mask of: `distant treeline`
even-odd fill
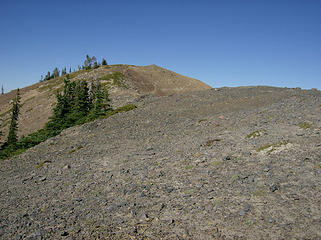
[[[98,68],[99,66],[108,65],[108,64],[105,58],[102,59],[101,63],[98,61],[97,60],[95,56],[90,57],[87,53],[83,66],[79,65],[77,70],[81,70],[83,69],[88,70]],[[67,75],[67,68],[65,67],[60,70],[56,67],[55,67],[51,73],[49,70],[45,76],[41,75],[41,77],[40,82],[45,81],[58,77],[62,76]],[[69,69],[69,73],[71,73],[75,71],[75,68],[73,71],[70,67]]]

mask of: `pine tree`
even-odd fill
[[[73,125],[72,120],[70,116],[72,112],[72,106],[74,106],[74,97],[75,83],[66,78],[64,81],[64,87],[63,94],[59,93],[56,95],[57,101],[57,103],[54,109],[54,113],[47,125],[46,127],[49,128],[57,129],[57,130],[72,126]]]
[[[97,62],[96,60],[93,64],[93,69],[95,69],[99,67],[98,63]]]
[[[67,74],[66,67],[64,67],[61,72],[61,76],[63,76]]]
[[[1,89],[2,95],[4,95],[4,91],[3,84]]]
[[[51,78],[55,78],[60,76],[60,72],[57,67],[53,70],[53,72]]]
[[[11,111],[11,120],[8,137],[6,143],[9,145],[13,145],[13,146],[17,143],[18,139],[17,135],[18,127],[18,121],[20,106],[20,93],[19,89],[17,89],[17,93],[15,98],[13,101],[13,105]]]
[[[75,92],[75,103],[73,107],[73,115],[75,118],[75,122],[83,122],[88,113],[90,109],[89,91],[87,82],[85,81],[80,81],[76,83]]]
[[[91,69],[91,59],[87,53],[86,58],[86,60],[84,62],[84,67],[82,68],[89,70],[87,69]]]
[[[91,95],[90,93],[92,105],[91,106],[91,110],[88,116],[88,119],[91,120],[95,119],[106,114],[107,111],[111,110],[111,106],[109,104],[110,101],[108,91],[103,90],[100,81],[101,80],[97,80],[97,83],[91,87]]]
[[[104,58],[103,57],[101,65],[108,65],[106,59]]]
[[[46,77],[45,75],[44,81],[49,80],[50,80],[51,76],[50,71],[48,71]]]

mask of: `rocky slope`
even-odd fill
[[[43,143],[14,158],[1,162],[0,239],[321,239],[321,194],[320,190],[321,174],[321,93],[317,91],[308,91],[267,87],[247,87],[214,89],[198,92],[159,97],[153,96],[142,97],[136,100],[137,109],[108,118],[65,130],[62,134]]]
[[[139,96],[149,94],[160,96],[183,92],[195,91],[209,89],[210,87],[201,81],[181,75],[155,65],[145,66],[121,65],[112,65],[108,66],[102,66],[97,69],[91,70],[81,70],[70,74],[71,81],[76,80],[86,80],[90,82],[93,79],[100,79],[103,85],[108,88],[111,96],[113,106],[118,107],[132,101]],[[21,111],[19,123],[19,136],[26,135],[42,128],[52,114],[52,109],[56,102],[56,93],[62,89],[64,77],[60,77],[51,80],[35,84],[20,90],[21,96]],[[7,136],[10,120],[10,101],[16,96],[16,90],[4,95],[0,95],[0,124],[0,130],[5,134],[0,140],[4,141],[4,137]]]

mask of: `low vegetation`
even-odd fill
[[[257,152],[268,151],[266,152],[270,153],[274,151],[278,148],[284,145],[286,145],[291,142],[287,140],[283,140],[285,141],[281,141],[276,143],[270,143],[263,145],[256,149]]]
[[[251,133],[246,136],[246,139],[250,139],[255,138],[262,136],[262,134],[266,132],[267,131],[263,129],[261,130],[257,130]]]
[[[112,84],[119,87],[126,87],[126,86],[123,82],[124,77],[123,73],[116,71],[110,74],[108,74],[102,77],[101,79],[107,81],[112,81]]]
[[[17,135],[18,124],[17,124],[20,105],[20,98],[19,91],[17,91],[17,95],[13,102],[13,106],[11,110],[12,116],[8,139],[0,148],[0,159],[5,159],[18,154],[46,140],[59,134],[65,129],[73,126],[82,124],[101,118],[106,118],[118,113],[129,111],[136,108],[136,106],[132,104],[127,105],[113,110],[109,103],[110,101],[108,91],[102,88],[99,80],[95,82],[92,81],[89,87],[86,81],[77,81],[71,82],[67,77],[64,81],[63,92],[56,95],[57,99],[57,103],[54,109],[54,114],[45,125],[45,127],[27,136],[24,136],[18,140]]]
[[[298,126],[303,129],[308,129],[312,127],[312,125],[310,123],[306,122],[301,122]]]

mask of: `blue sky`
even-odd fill
[[[36,1],[0,0],[0,86],[2,83],[6,91],[38,82],[41,75],[54,68],[70,67],[74,68],[83,61],[86,54],[93,55],[100,59],[104,56],[111,65],[119,63],[141,65],[156,64],[182,74],[202,80],[213,87],[255,85],[268,85],[284,87],[321,88],[321,1],[317,0],[211,0],[185,1],[174,0],[150,1],[144,0],[94,1],[45,1]]]

